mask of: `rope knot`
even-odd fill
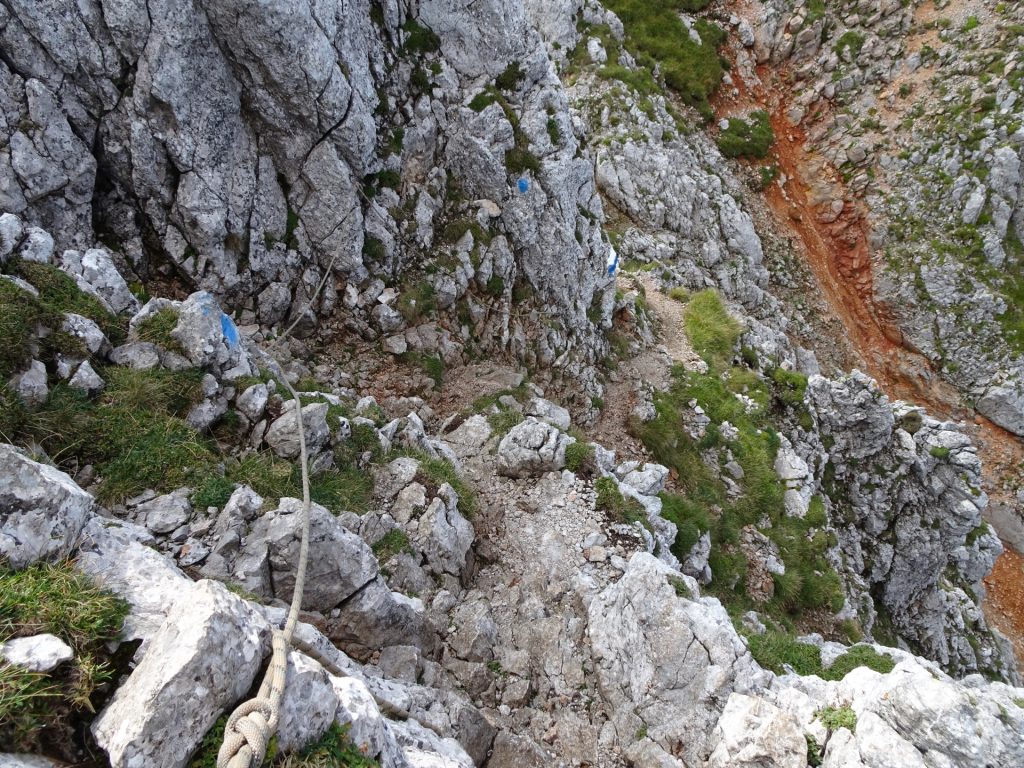
[[[270,725],[271,721],[276,720],[273,704],[265,699],[256,698],[241,704],[230,716],[225,727],[224,739],[218,753],[217,768],[248,768],[262,764],[273,730]]]

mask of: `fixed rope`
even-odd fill
[[[294,634],[303,597],[309,552],[310,506],[309,465],[300,397],[280,366],[270,355],[260,351],[260,355],[277,378],[288,390],[293,402],[299,440],[303,498],[301,514],[301,544],[291,604],[283,631],[275,629],[272,638],[272,655],[270,664],[256,696],[238,706],[229,717],[217,759],[217,768],[259,768],[264,759],[268,745],[278,726],[280,705],[287,679],[287,653]],[[275,342],[273,347],[285,339],[303,315],[312,307],[333,269],[335,259],[333,256],[326,272],[305,309]]]

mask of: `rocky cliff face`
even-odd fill
[[[803,3],[767,2],[761,11],[766,22],[757,26],[753,50],[746,63],[746,74],[756,83],[755,64],[791,72],[792,95],[785,123],[807,137],[804,146],[834,171],[819,183],[817,198],[824,221],[831,206],[840,217],[832,229],[866,255],[861,265],[848,265],[844,278],[857,282],[876,323],[923,355],[992,421],[1018,435],[1022,433],[1019,288],[1023,218],[1021,200],[1022,131],[1020,7],[979,2],[925,3],[845,3],[818,9]]]
[[[176,1],[163,3],[91,2],[81,6],[12,2],[2,6],[4,144],[0,206],[53,233],[58,248],[93,246],[98,238],[116,249],[140,280],[165,279],[212,291],[241,312],[242,322],[273,326],[296,317],[323,278],[328,283],[304,325],[339,310],[347,328],[364,338],[392,337],[388,349],[403,353],[409,344],[397,332],[446,317],[428,353],[458,361],[470,337],[489,349],[547,366],[571,348],[586,363],[602,348],[593,328],[609,311],[601,214],[591,164],[579,149],[562,88],[521,4],[399,3],[287,3],[262,5]],[[527,299],[547,320],[522,312]]]
[[[845,188],[877,203],[866,158],[886,156],[837,116],[826,131],[817,107],[889,86],[924,66],[905,57],[922,8],[882,2],[824,10],[815,3],[754,6],[672,14],[672,27],[722,82],[720,109],[750,113],[755,85],[774,68],[793,70],[797,97],[782,117],[851,174],[848,186],[800,207],[778,168],[729,162],[722,139],[732,123],[703,124],[709,95],[667,85],[681,74],[640,46],[632,2],[247,2],[0,0],[0,327],[11,341],[0,356],[0,581],[57,575],[123,602],[111,635],[88,638],[33,617],[0,627],[0,672],[30,687],[39,673],[56,686],[62,707],[0,719],[1,749],[43,752],[46,758],[0,755],[13,766],[87,759],[116,767],[212,760],[218,719],[251,691],[295,585],[300,534],[299,427],[304,431],[312,477],[311,561],[276,743],[288,754],[311,742],[356,749],[387,768],[474,766],[934,766],[1023,764],[1024,696],[1011,651],[978,606],[1001,543],[980,517],[988,501],[977,451],[962,426],[886,396],[867,374],[843,372],[853,352],[775,212],[781,198],[804,232],[808,210],[838,239],[862,231]],[[987,138],[956,161],[990,168],[964,187],[984,196],[976,226],[1000,234],[1005,261],[1016,209],[1007,189],[1016,99],[997,83],[995,107],[978,111]],[[942,314],[917,298],[897,318],[866,308],[913,338],[915,318]],[[984,333],[993,332],[1002,308],[994,292],[974,295]],[[885,163],[900,185],[938,152]],[[1009,351],[957,383],[990,387],[987,371],[1015,365]],[[398,363],[419,362],[437,387],[413,390]],[[722,38],[736,60],[730,75],[706,42]],[[292,322],[303,341],[271,343]],[[626,274],[607,275],[611,243]],[[914,205],[933,193],[896,185]],[[872,247],[900,239],[878,225]],[[974,360],[966,342],[944,360]],[[887,282],[868,285],[881,306]]]

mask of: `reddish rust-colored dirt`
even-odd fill
[[[1018,553],[1008,549],[998,560],[992,572],[984,581],[988,591],[985,615],[989,622],[1012,639],[1018,660],[1024,658],[1024,636],[1021,632],[1020,620],[1024,613],[1024,558]]]
[[[786,183],[769,185],[765,198],[781,229],[795,235],[798,246],[833,312],[841,319],[865,372],[872,376],[890,397],[924,405],[937,417],[964,421],[982,458],[984,487],[992,499],[1001,500],[1004,478],[1018,476],[1024,466],[1024,446],[1018,438],[961,405],[957,390],[939,376],[927,358],[908,347],[888,308],[876,301],[874,290],[874,269],[868,239],[865,205],[846,189],[839,174],[830,164],[806,151],[807,137],[803,128],[792,126],[786,118],[788,72],[761,67],[756,70],[760,83],[748,84],[732,69],[738,96],[720,97],[714,107],[724,116],[757,108],[768,112],[775,137],[771,158]],[[985,582],[990,593],[983,607],[989,620],[1013,641],[1019,665],[1024,673],[1024,558],[1008,547]],[[832,198],[846,201],[840,215],[830,222],[829,208]],[[814,105],[819,120],[829,120],[829,106],[820,102]],[[811,199],[811,191],[815,189],[818,199]],[[830,194],[822,195],[823,186]]]

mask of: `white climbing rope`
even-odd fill
[[[287,655],[298,618],[304,590],[309,551],[310,499],[307,452],[300,400],[297,392],[273,360],[280,374],[280,379],[288,389],[294,404],[299,438],[303,493],[301,545],[293,595],[288,616],[283,631],[275,630],[272,639],[272,659],[256,697],[240,704],[230,716],[226,724],[223,742],[218,753],[217,768],[259,768],[264,759],[269,742],[277,728],[280,704],[287,678]]]
[[[301,402],[298,394],[277,362],[268,354],[261,352],[271,370],[289,391],[294,405],[299,441],[303,499],[301,517],[301,544],[291,604],[283,632],[275,629],[273,634],[271,662],[255,698],[245,701],[234,710],[226,723],[224,736],[217,758],[217,768],[259,768],[262,764],[270,741],[278,725],[280,705],[287,679],[287,655],[294,633],[303,597],[309,552],[310,506],[309,469]],[[297,324],[299,319],[312,307],[333,269],[335,257],[332,258],[326,272],[310,299],[306,308],[275,342],[274,347],[287,337]]]

